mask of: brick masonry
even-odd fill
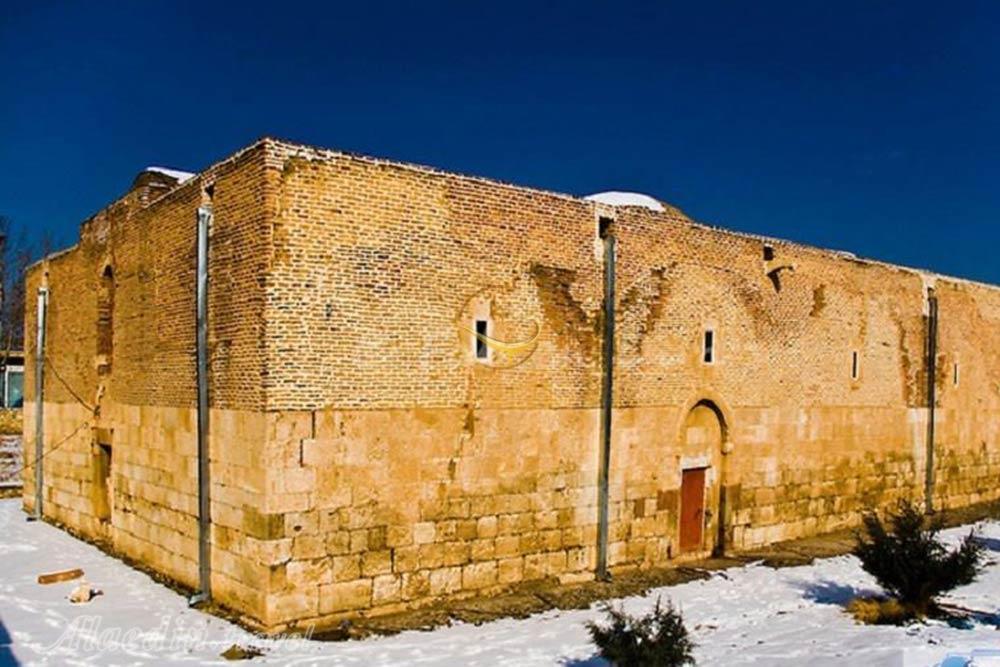
[[[45,513],[191,586],[197,582],[197,470],[195,426],[194,303],[196,208],[211,205],[210,331],[213,593],[266,629],[427,605],[444,597],[489,594],[517,582],[550,578],[571,581],[592,577],[596,556],[602,274],[598,217],[610,216],[618,243],[617,346],[610,496],[610,564],[613,570],[654,566],[711,552],[721,540],[733,551],[854,525],[864,509],[923,497],[927,421],[926,288],[933,285],[940,307],[935,503],[948,508],[1000,497],[1000,289],[700,225],[668,205],[664,211],[606,204],[413,166],[264,139],[182,183],[151,171],[141,175],[126,195],[84,223],[79,244],[32,267],[28,288],[50,287],[48,359],[63,381],[48,373],[45,402],[46,445],[45,472]],[[700,547],[681,554],[678,523],[682,469],[706,468],[705,523]],[[35,350],[28,350],[25,411],[26,452],[33,451]],[[486,319],[491,338],[525,345],[491,347],[486,360],[475,359],[474,320]],[[715,332],[715,358],[703,363],[705,330]],[[25,508],[33,507],[33,474],[25,474]],[[26,317],[27,339],[34,341],[34,304]],[[101,460],[111,447],[110,473],[103,483]]]

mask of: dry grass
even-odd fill
[[[894,599],[859,597],[851,601],[847,607],[847,611],[860,623],[871,625],[902,625],[918,617],[914,609]]]
[[[0,409],[0,435],[20,435],[22,432],[23,412],[19,409]]]

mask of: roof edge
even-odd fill
[[[345,157],[379,165],[388,165],[427,174],[456,177],[476,182],[500,186],[576,202],[595,209],[598,205],[626,208],[636,208],[628,205],[605,204],[591,200],[586,197],[506,181],[499,179],[453,171],[422,164],[375,156],[364,153],[340,149],[327,148],[281,138],[274,135],[264,134],[248,145],[196,172],[192,172],[190,177],[177,183],[150,201],[149,207],[181,188],[197,182],[206,174],[262,146],[274,145],[295,151],[312,153],[318,158]],[[860,257],[846,251],[831,249],[802,242],[739,231],[695,220],[670,203],[657,201],[663,205],[665,210],[661,212],[650,209],[648,213],[682,223],[736,237],[800,248],[825,255],[835,260],[847,261],[911,273],[924,278],[975,286],[1000,292],[1000,285],[941,273],[935,271],[875,259]],[[45,261],[54,259],[77,248],[78,242],[67,248],[51,253],[28,266],[28,270]],[[121,196],[85,219],[83,225],[96,215],[121,199]]]

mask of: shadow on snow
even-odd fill
[[[12,647],[13,641],[1,618],[0,620],[0,667],[12,667],[19,664],[12,651]]]

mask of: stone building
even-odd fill
[[[1000,498],[1000,289],[791,243],[710,228],[653,199],[613,193],[585,199],[264,138],[195,176],[154,169],[139,174],[128,193],[83,223],[78,244],[31,267],[28,294],[46,288],[42,434],[43,515],[198,590],[268,629],[427,605],[446,597],[492,593],[518,582],[554,578],[567,582],[593,578],[604,562],[611,573],[855,526],[862,511],[906,498],[948,508]],[[26,319],[25,461],[32,464],[38,411],[36,305],[32,296]],[[208,222],[205,402],[200,402],[197,355],[198,228]],[[36,512],[35,465],[25,472],[24,507]]]

